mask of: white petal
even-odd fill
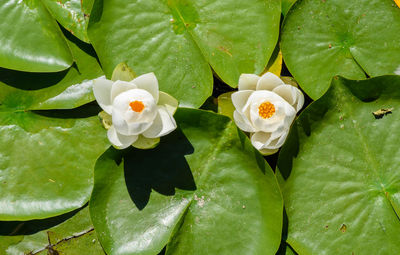
[[[289,130],[285,130],[281,131],[269,133],[267,132],[257,132],[251,135],[251,141],[254,147],[259,150],[264,149],[269,149],[273,150],[278,149],[283,145],[286,139]]]
[[[119,149],[124,149],[128,147],[138,139],[138,136],[136,135],[127,136],[120,134],[115,130],[114,126],[111,126],[110,129],[108,129],[107,135],[109,140],[113,145]]]
[[[155,119],[152,126],[150,126],[144,133],[143,131],[143,136],[150,138],[154,138],[164,136],[170,133],[174,130],[175,130],[177,126],[175,120],[172,115],[169,114],[167,110],[163,107],[159,107],[158,113],[159,113]]]
[[[234,119],[235,123],[238,127],[240,129],[246,132],[254,132],[255,130],[252,126],[249,120],[242,114],[240,114],[236,109],[233,114]]]
[[[136,85],[130,82],[123,81],[117,80],[119,81],[114,82],[112,87],[111,94],[111,102],[113,102],[115,98],[116,97],[122,93],[127,91],[130,90],[137,88]]]
[[[238,89],[239,91],[244,90],[256,90],[257,82],[258,82],[260,78],[258,75],[252,74],[241,74],[239,78],[238,87]]]
[[[111,91],[113,82],[111,80],[107,80],[104,75],[103,77],[98,78],[93,81],[93,92],[97,102],[100,106],[106,113],[111,114],[112,110]]]
[[[296,112],[298,112],[302,107],[304,103],[304,96],[301,91],[297,88],[293,86],[284,84],[286,85],[281,85],[272,90],[279,95],[295,108]]]
[[[158,105],[160,105],[166,108],[167,111],[172,115],[174,114],[178,106],[178,101],[173,97],[165,92],[159,91],[159,98]]]
[[[244,106],[246,105],[247,101],[250,96],[254,91],[250,90],[242,90],[244,91],[239,91],[235,92],[231,95],[231,99],[234,106],[239,112],[243,112],[244,110]]]
[[[279,77],[274,74],[270,72],[268,72],[263,75],[262,75],[257,84],[256,90],[267,90],[271,91],[276,87],[280,85],[283,85],[284,83]]]
[[[132,81],[138,88],[146,90],[151,94],[155,100],[156,104],[158,102],[159,98],[159,88],[158,81],[154,73],[146,73],[148,74],[144,74],[136,78]]]

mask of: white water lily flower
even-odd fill
[[[103,77],[98,79],[94,80],[93,89],[94,95],[99,105],[105,112],[111,116],[111,124],[107,133],[108,138],[113,145],[120,149],[126,148],[138,141],[142,136],[146,139],[152,139],[167,135],[177,128],[173,115],[178,105],[177,100],[164,92],[159,91],[158,82],[154,73],[149,73],[140,76],[129,82],[118,80],[114,82]]]
[[[232,101],[235,107],[234,115],[234,120],[237,126],[242,130],[250,133],[250,138],[253,146],[266,156],[275,153],[284,143],[296,114],[302,107],[304,103],[304,97],[301,91],[294,86],[285,84],[280,78],[272,73],[269,72],[261,76],[253,74],[241,74],[239,81],[239,91],[232,94]]]

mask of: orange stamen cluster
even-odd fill
[[[261,104],[258,109],[259,111],[259,116],[265,119],[269,118],[273,116],[275,112],[275,108],[273,104],[267,101]]]
[[[130,104],[129,104],[131,108],[134,112],[138,112],[139,113],[143,111],[145,107],[142,101],[132,101],[134,102],[130,102]]]

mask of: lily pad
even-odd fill
[[[24,254],[35,254],[39,255],[54,254],[82,254],[83,250],[85,255],[103,255],[105,254],[98,240],[90,219],[88,207],[68,213],[67,214],[43,220],[35,220],[23,222],[16,221],[14,222],[0,222],[0,248],[1,254],[7,255]]]
[[[383,76],[362,81],[354,81],[336,77],[327,93],[321,98],[313,103],[303,112],[295,123],[279,157],[278,166],[286,181],[283,185],[284,200],[289,222],[287,242],[300,254],[369,254],[373,253],[388,254],[400,254],[400,172],[398,168],[400,161],[400,150],[398,144],[398,131],[400,127],[400,89],[400,76]],[[393,108],[392,113],[377,119],[373,114],[376,110]]]
[[[38,0],[21,1],[15,0],[4,0],[0,6],[0,67],[22,71],[33,72],[56,72],[69,68],[73,62],[71,54],[66,41],[56,21],[48,11],[42,1]]]
[[[78,107],[95,100],[92,89],[92,80],[103,75],[102,69],[96,59],[95,54],[91,46],[83,43],[66,33],[68,40],[68,45],[72,53],[76,64],[69,69],[61,72],[47,73],[33,73],[23,72],[0,68],[0,109],[8,109],[31,110],[66,109],[70,109]]]
[[[42,0],[50,12],[60,23],[64,27],[74,35],[84,42],[89,42],[87,34],[87,27],[89,22],[90,12],[93,5],[94,0]]]
[[[238,254],[275,254],[279,246],[282,226],[282,202],[279,187],[271,169],[261,156],[252,146],[243,133],[238,130],[229,118],[209,112],[189,109],[179,109],[175,116],[180,129],[161,139],[161,143],[153,150],[132,150],[122,153],[111,148],[98,160],[95,170],[95,186],[89,207],[92,219],[103,247],[108,254],[157,254],[167,244],[166,254],[232,254],[232,249]]]
[[[40,109],[68,109],[77,107],[93,100],[90,80],[102,74],[101,70],[95,58],[79,48],[80,44],[69,43],[75,58],[77,65],[66,71],[58,73],[44,74],[25,73],[11,70],[1,69],[0,90],[0,220],[27,220],[55,216],[79,208],[88,201],[93,185],[93,168],[96,160],[109,146],[106,136],[106,132],[96,116],[99,111],[98,106],[83,106],[74,110],[37,111]],[[40,85],[49,87],[36,90]]]
[[[115,66],[122,62],[126,62],[138,75],[143,73],[154,72],[159,80],[160,89],[172,95],[180,101],[181,106],[200,107],[212,91],[212,74],[210,65],[218,76],[225,82],[236,88],[240,73],[261,73],[266,65],[273,51],[278,38],[280,17],[280,2],[273,0],[258,1],[214,0],[197,1],[191,0],[174,0],[164,1],[156,0],[138,1],[127,4],[125,0],[99,0],[95,2],[88,30],[89,37],[95,48],[107,76],[110,77]]]
[[[282,13],[285,17],[291,7],[296,1],[297,0],[282,0]]]
[[[323,95],[329,87],[331,78],[336,75],[340,75],[352,79],[360,79],[388,74],[393,74],[400,69],[400,9],[394,4],[393,0],[363,0],[350,2],[346,0],[298,0],[287,15],[283,26],[281,47],[286,65],[303,90],[313,99],[317,99]]]

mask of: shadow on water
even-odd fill
[[[179,128],[176,131],[162,138],[160,143],[156,148],[148,150],[129,149],[123,154],[124,165],[125,182],[131,198],[139,210],[143,210],[149,201],[152,190],[154,190],[162,195],[171,196],[175,194],[175,189],[190,190],[196,190],[196,185],[191,170],[184,156],[193,153],[195,150]]]

